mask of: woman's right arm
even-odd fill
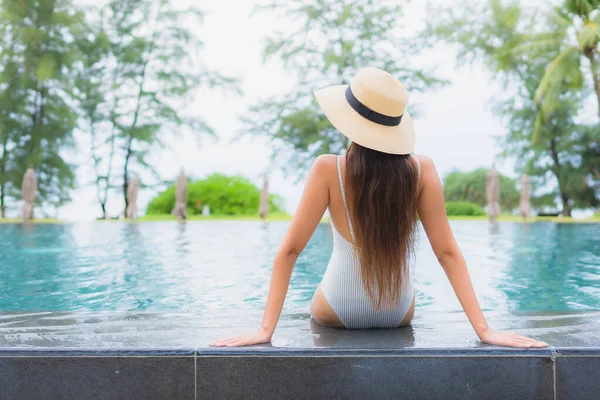
[[[498,331],[490,329],[482,312],[474,291],[465,261],[451,230],[446,213],[441,180],[431,159],[419,155],[422,167],[421,190],[418,203],[418,213],[433,250],[445,272],[452,286],[454,291],[470,322],[481,341],[486,343],[514,347],[546,347],[546,343],[527,338],[513,333]]]
[[[286,296],[294,266],[299,255],[304,249],[321,220],[329,203],[329,179],[336,166],[334,156],[320,156],[316,160],[307,178],[303,195],[297,210],[275,257],[268,296],[261,326],[253,332],[239,335],[213,343],[212,346],[219,347],[234,347],[265,343],[270,341],[279,319]]]

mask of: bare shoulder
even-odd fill
[[[319,155],[315,160],[313,165],[313,169],[314,167],[325,168],[334,166],[335,168],[337,161],[337,157],[336,155],[328,154],[322,154],[324,155]]]
[[[424,155],[418,154],[420,155],[414,155],[419,159],[421,166],[421,168],[435,168],[433,161],[430,157]]]
[[[309,191],[314,194],[319,193],[323,194],[328,198],[331,186],[337,177],[337,163],[335,155],[325,154],[327,155],[321,155],[316,158],[307,177],[306,181],[305,192]]]
[[[435,179],[439,179],[435,165],[433,161],[430,157],[423,155],[417,155],[421,165],[421,172],[422,180],[428,180],[433,178]]]
[[[311,169],[311,175],[316,176],[323,178],[327,177],[335,172],[337,175],[337,155],[325,154],[317,157],[315,160]]]

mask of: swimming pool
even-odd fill
[[[224,317],[252,314],[262,311],[267,293],[273,257],[288,225],[284,222],[267,223],[214,221],[193,223],[182,226],[171,223],[90,223],[55,225],[0,225],[0,312],[140,311],[196,313]],[[537,314],[600,310],[600,224],[506,223],[491,225],[482,221],[453,221],[452,227],[467,261],[477,294],[484,310],[502,314]],[[291,316],[308,313],[310,300],[325,270],[332,248],[330,226],[322,223],[299,258],[282,315]],[[421,230],[415,264],[412,269],[417,295],[417,318],[428,313],[451,313],[461,311],[460,306],[424,235]]]
[[[194,222],[182,227],[172,223],[107,223],[52,225],[0,225],[0,398],[116,398],[147,399],[248,398],[396,398],[413,397],[455,399],[500,398],[523,399],[539,398],[594,399],[600,388],[594,373],[600,366],[600,278],[600,225],[518,224],[456,221],[451,224],[465,254],[477,292],[491,327],[509,329],[550,343],[547,349],[508,349],[480,344],[464,315],[422,232],[413,273],[417,294],[417,310],[412,326],[398,329],[347,330],[322,327],[310,320],[309,302],[327,264],[331,249],[330,226],[321,224],[299,261],[293,276],[289,295],[271,344],[235,349],[207,347],[213,340],[256,327],[261,318],[273,257],[288,223],[222,222]]]

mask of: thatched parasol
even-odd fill
[[[133,176],[130,180],[127,189],[127,197],[128,205],[126,211],[126,219],[135,219],[137,215],[137,199],[140,186],[140,182],[138,176]]]
[[[260,193],[260,197],[259,212],[260,218],[264,220],[266,219],[270,208],[269,205],[269,201],[268,180],[268,176],[265,174],[262,188]]]
[[[487,175],[486,184],[487,208],[488,216],[491,221],[495,221],[500,214],[500,208],[499,201],[500,197],[499,176],[493,165],[489,170]]]
[[[172,212],[180,223],[184,223],[187,216],[187,179],[182,168],[179,174],[176,181],[175,190],[175,206]]]
[[[23,178],[22,185],[22,191],[23,205],[21,211],[21,217],[23,222],[33,220],[33,206],[35,199],[37,191],[37,179],[36,174],[32,166],[30,165],[27,170]]]
[[[530,217],[531,213],[530,194],[530,180],[527,174],[523,174],[521,178],[521,185],[520,208],[520,213],[521,217],[526,218]]]

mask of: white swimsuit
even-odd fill
[[[409,279],[401,290],[400,300],[392,307],[387,307],[377,310],[371,301],[363,285],[359,260],[356,256],[353,244],[344,239],[331,222],[333,234],[333,252],[327,268],[321,283],[323,294],[341,322],[348,329],[361,328],[387,328],[398,327],[410,309],[414,295],[414,289]],[[338,168],[338,174],[343,201],[353,242],[355,241],[354,231],[346,198],[342,176],[340,159],[339,155],[337,160]],[[418,166],[418,187],[420,183],[420,160],[413,154]]]

